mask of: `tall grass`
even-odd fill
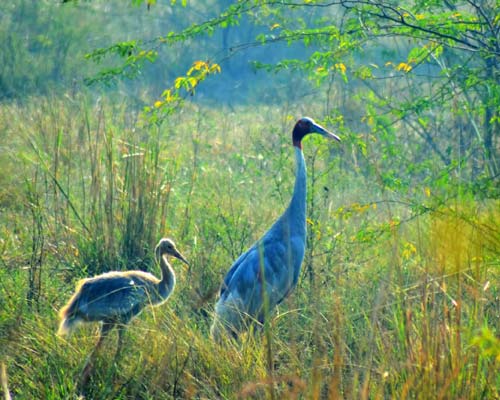
[[[0,360],[5,362],[10,390],[14,398],[76,399],[80,392],[77,383],[82,364],[95,343],[95,326],[84,326],[67,341],[56,337],[57,311],[71,294],[77,279],[112,269],[152,268],[152,247],[161,236],[171,236],[191,263],[186,271],[174,262],[179,284],[169,302],[160,308],[147,310],[128,327],[123,355],[116,363],[112,362],[117,336],[112,333],[98,356],[97,368],[86,390],[87,398],[131,399],[196,398],[460,399],[499,398],[500,384],[496,371],[500,361],[499,270],[500,214],[497,200],[479,200],[468,192],[455,190],[454,183],[429,182],[404,193],[385,188],[376,173],[382,162],[365,157],[373,166],[373,177],[356,174],[356,145],[348,140],[334,148],[320,140],[306,139],[305,150],[309,174],[308,247],[299,286],[273,316],[265,333],[245,334],[239,343],[214,344],[207,333],[220,280],[235,258],[253,242],[285,208],[293,188],[294,168],[289,135],[295,118],[271,108],[224,111],[191,105],[161,126],[139,128],[137,117],[123,104],[90,103],[86,98],[65,101],[45,100],[23,105],[3,105],[0,110],[1,160],[5,174],[1,177]]]

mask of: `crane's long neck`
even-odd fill
[[[289,228],[292,235],[296,234],[305,235],[306,225],[306,195],[307,191],[306,174],[306,169],[305,160],[301,148],[297,146],[294,146],[296,158],[296,178],[292,198],[284,216],[289,222]]]
[[[173,270],[168,262],[166,254],[162,254],[159,258],[159,262],[162,274],[162,277],[159,283],[158,290],[160,297],[160,301],[166,300],[172,292],[176,283],[175,274]]]

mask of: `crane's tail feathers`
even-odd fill
[[[239,299],[235,299],[231,296],[224,300],[226,301],[220,300],[216,303],[214,318],[210,331],[213,340],[220,343],[224,339],[230,337],[235,339],[238,337],[238,333],[244,330],[245,314],[241,310],[243,307]]]
[[[70,317],[68,318],[63,318],[61,322],[58,329],[57,334],[59,336],[67,336],[71,334],[71,333],[79,322],[79,318]]]
[[[217,314],[215,314],[213,322],[210,329],[210,335],[212,339],[216,342],[220,343],[224,335],[223,334],[225,330]]]
[[[77,315],[80,301],[81,299],[81,288],[85,282],[85,280],[81,280],[77,285],[76,291],[63,308],[59,312],[59,317],[61,321],[57,334],[60,336],[65,336],[71,333],[71,332],[80,321],[80,319]]]
[[[238,332],[228,325],[224,323],[216,318],[213,323],[210,329],[210,334],[213,341],[220,344],[227,341],[231,339],[238,339]]]
[[[57,333],[58,336],[68,336],[71,330],[71,325],[68,320],[69,319],[63,319],[60,324]]]
[[[65,336],[69,335],[80,321],[80,317],[73,315],[76,310],[76,302],[73,297],[64,308],[62,308],[59,313],[59,316],[61,320],[57,334],[59,336]]]

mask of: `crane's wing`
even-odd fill
[[[101,276],[85,280],[80,289],[80,294],[76,300],[78,301],[78,312],[86,316],[88,320],[100,320],[108,318],[122,318],[126,320],[137,314],[143,307],[149,303],[150,294],[144,281],[138,277],[117,275],[115,276],[106,276]]]
[[[268,298],[270,309],[283,300],[297,282],[293,267],[289,265],[290,255],[289,250],[282,240],[276,240],[271,236],[265,236],[240,257],[231,268],[224,282],[225,287],[221,291],[221,298],[230,294],[235,298],[240,299],[240,303],[244,304],[245,310],[240,310],[252,315],[256,315],[261,311],[264,295]]]
[[[226,275],[220,289],[220,294],[219,292],[220,297],[222,297],[227,288],[228,288],[234,273],[245,260],[249,254],[251,254],[254,249],[256,245],[254,245],[254,246],[238,257],[238,258],[233,264]]]

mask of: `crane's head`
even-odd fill
[[[328,139],[332,139],[336,140],[340,142],[340,138],[336,135],[330,132],[320,125],[318,124],[312,119],[308,117],[303,117],[297,121],[292,133],[293,145],[299,148],[302,148],[301,142],[304,137],[309,134],[314,133],[320,134]]]
[[[159,258],[164,255],[170,255],[180,260],[186,264],[189,265],[188,261],[184,257],[177,249],[174,242],[168,238],[162,238],[157,245],[155,251],[156,256],[159,260]]]

